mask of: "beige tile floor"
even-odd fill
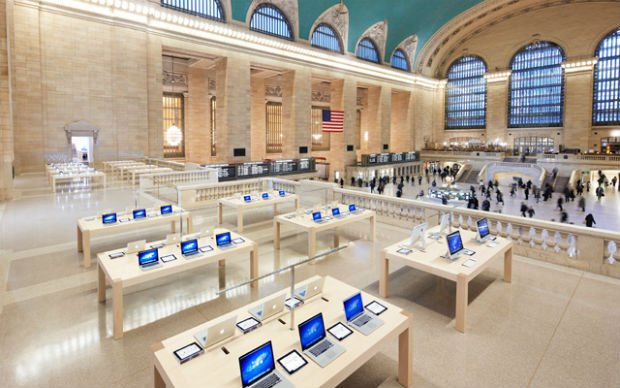
[[[24,194],[17,200],[0,204],[0,387],[152,387],[152,344],[247,303],[256,298],[287,286],[288,274],[262,280],[257,293],[245,286],[221,296],[216,295],[217,266],[127,292],[125,299],[125,334],[122,340],[112,340],[111,304],[97,304],[95,271],[82,269],[75,244],[76,219],[109,208],[123,209],[134,205],[135,197],[132,189],[114,184],[106,191],[48,194],[30,180],[20,183]],[[413,312],[414,385],[420,387],[620,387],[620,281],[559,267],[516,256],[512,285],[501,281],[502,263],[498,262],[471,283],[468,330],[464,335],[454,329],[454,285],[408,268],[393,267],[391,277],[392,295],[389,301]],[[368,225],[362,222],[345,230],[341,242],[346,248],[312,266],[302,266],[298,272],[300,280],[315,274],[331,275],[376,295],[378,291],[376,258],[382,248],[407,236],[407,230],[380,224],[377,230],[377,243],[368,243]],[[268,223],[249,227],[246,234],[260,243],[260,273],[264,274],[305,257],[307,236],[290,234],[284,239],[281,251],[273,251],[271,229]],[[342,387],[391,387],[395,385],[397,347],[394,342],[343,383]],[[93,244],[94,252],[116,248],[137,237],[153,240],[161,238],[169,231],[163,227],[123,236],[98,239]],[[249,278],[247,258],[233,257],[226,269],[227,283],[232,286]],[[195,213],[196,227],[213,227],[215,220],[215,207]],[[271,213],[258,211],[248,216],[247,223],[270,220]],[[327,249],[330,239],[328,234],[319,237],[319,249]],[[232,224],[236,221],[233,213],[225,213],[225,222]],[[313,198],[303,198],[309,205]]]

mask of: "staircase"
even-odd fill
[[[569,180],[569,178],[567,177],[563,177],[558,175],[554,183],[553,188],[555,192],[563,193],[568,184]]]
[[[465,170],[460,177],[456,180],[460,183],[477,184],[478,182],[478,176],[480,171],[478,170],[474,170],[471,166],[467,165],[466,166],[462,168]]]

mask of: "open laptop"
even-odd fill
[[[222,248],[224,249],[229,248],[233,246],[232,242],[231,233],[229,232],[224,232],[222,233],[216,234],[216,244],[218,248]]]
[[[165,215],[172,214],[173,212],[173,210],[172,205],[164,205],[160,207],[160,213],[161,215]]]
[[[242,385],[245,388],[249,387],[254,388],[266,388],[270,387],[283,388],[293,388],[294,386],[287,380],[275,369],[275,365],[271,340],[238,358],[239,362]]]
[[[104,225],[108,225],[113,224],[117,222],[117,214],[115,213],[108,213],[106,214],[102,214],[102,222]]]
[[[161,265],[159,259],[158,251],[157,247],[152,249],[145,250],[138,253],[138,263],[142,269],[151,269],[157,267]]]
[[[448,247],[448,253],[447,258],[451,260],[455,260],[459,258],[464,251],[464,248],[461,236],[460,231],[456,231],[451,233],[446,236],[446,239]]]
[[[325,278],[321,277],[305,285],[299,287],[294,290],[294,296],[300,300],[304,301],[312,297],[321,293],[323,288],[324,279]]]
[[[245,202],[247,203],[252,201],[252,199],[251,195],[247,195],[243,196],[244,203]]]
[[[283,311],[285,303],[286,294],[282,294],[274,297],[270,299],[259,305],[249,309],[248,312],[256,319],[261,322],[266,319],[270,317]]]
[[[338,207],[334,207],[333,209],[332,207],[332,216],[336,218],[342,218],[346,215],[343,215]]]
[[[365,313],[361,293],[358,293],[347,299],[343,303],[344,305],[345,315],[348,325],[352,327],[364,335],[368,335],[384,324],[384,322],[373,315],[369,313]]]
[[[320,211],[318,212],[314,212],[312,213],[312,217],[314,222],[317,223],[321,224],[327,222],[326,220],[322,218],[321,212]]]
[[[133,219],[135,220],[139,219],[143,219],[147,217],[147,214],[146,209],[142,208],[144,209],[139,209],[133,210]]]
[[[266,200],[270,198],[268,193],[264,192],[266,193],[262,193],[261,196],[263,200]]]
[[[322,312],[299,324],[298,327],[302,351],[306,355],[320,366],[325,367],[339,356],[344,353],[345,349],[338,344],[331,341],[327,338],[323,319]]]
[[[449,224],[449,219],[450,215],[447,213],[445,213],[441,215],[439,230],[430,234],[429,235],[428,237],[432,239],[437,240],[439,239],[442,233],[444,233]]]
[[[191,239],[181,242],[181,252],[184,257],[190,257],[199,254],[198,243],[197,239]]]
[[[146,244],[146,240],[137,240],[139,241],[134,241],[127,244],[127,254],[130,254],[145,250]]]
[[[237,316],[235,315],[223,321],[208,327],[195,333],[194,337],[203,348],[207,348],[228,338],[233,336],[235,332],[235,324],[237,320]]]
[[[282,190],[279,191],[279,196],[281,197],[285,197],[286,195],[286,191]]]
[[[351,204],[348,206],[349,212],[349,213],[353,214],[357,214],[360,213],[360,210],[356,208],[356,206],[355,204]]]
[[[488,241],[494,241],[496,238],[490,234],[490,231],[487,218],[482,218],[484,219],[481,219],[476,222],[477,230],[477,234],[478,240],[480,243],[484,243]]]

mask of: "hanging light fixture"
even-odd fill
[[[183,140],[183,134],[181,129],[177,125],[179,120],[178,115],[178,110],[175,106],[174,114],[174,118],[173,125],[166,129],[165,136],[166,143],[171,146],[176,147],[180,145]],[[170,77],[170,81],[172,84],[173,94],[176,90],[176,82],[174,70],[174,57],[170,57],[172,61],[172,76]]]

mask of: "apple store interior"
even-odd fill
[[[554,388],[620,388],[620,1],[607,0],[0,0],[0,388],[28,387],[281,388],[299,387]]]

